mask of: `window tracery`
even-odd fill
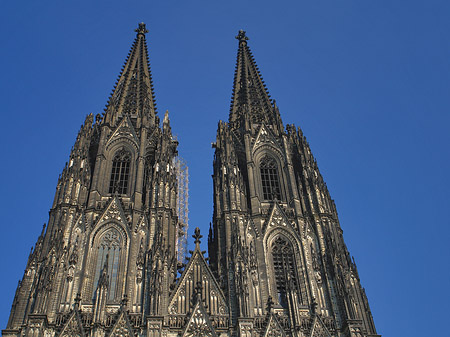
[[[98,247],[97,261],[95,266],[94,293],[96,289],[97,285],[102,269],[107,259],[108,271],[109,281],[108,300],[114,300],[116,297],[118,285],[118,278],[123,242],[122,236],[120,234],[115,228],[111,228],[104,233],[99,242]]]
[[[296,267],[294,253],[292,245],[286,240],[279,235],[272,243],[272,253],[274,273],[275,282],[277,290],[277,294],[278,302],[282,307],[287,308],[287,294],[289,289],[297,289],[297,284]]]
[[[266,155],[260,162],[260,169],[262,186],[263,198],[265,200],[281,200],[281,191],[277,164],[274,158]]]
[[[130,172],[131,156],[129,152],[124,149],[122,149],[115,155],[113,160],[109,190],[109,193],[113,193],[117,192],[119,194],[126,194],[128,189]]]

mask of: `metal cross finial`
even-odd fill
[[[200,234],[200,230],[197,226],[194,231],[194,235],[192,237],[195,239],[194,243],[196,244],[196,248],[198,245],[198,248],[201,242],[200,240],[203,236]]]
[[[243,42],[247,43],[245,42],[248,40],[250,39],[246,36],[246,32],[244,30],[240,30],[238,34],[235,38],[239,40],[240,43]]]
[[[144,35],[144,34],[149,32],[146,28],[146,27],[145,23],[141,22],[140,24],[139,22],[139,25],[137,29],[135,29],[135,33],[136,32],[139,34],[137,35],[142,34]]]

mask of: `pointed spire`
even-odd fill
[[[237,58],[229,120],[231,125],[235,129],[242,128],[246,128],[245,124],[248,122],[260,124],[263,123],[272,126],[280,127],[281,121],[278,111],[273,105],[268,91],[265,85],[261,74],[257,66],[253,56],[247,44],[248,38],[245,31],[241,30],[235,38],[239,41],[238,53]]]
[[[134,30],[137,33],[136,37],[108,102],[105,109],[106,115],[102,122],[115,126],[120,118],[124,115],[128,115],[132,117],[141,117],[144,123],[155,124],[156,108],[155,97],[153,91],[153,87],[150,67],[148,59],[148,53],[145,35],[148,31],[144,23],[139,23],[138,28]]]

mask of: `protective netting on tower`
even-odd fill
[[[185,160],[178,156],[174,158],[173,163],[177,173],[178,192],[177,199],[177,208],[176,208],[178,219],[178,228],[177,253],[177,257],[179,262],[183,262],[184,258],[186,254],[187,240],[188,222],[188,215],[189,211],[188,204],[188,183],[189,185],[188,167]]]

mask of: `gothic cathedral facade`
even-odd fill
[[[194,230],[195,248],[182,264],[181,248],[185,228],[177,208],[178,202],[179,168],[176,164],[178,143],[172,135],[168,113],[161,123],[157,115],[145,35],[147,31],[144,24],[139,24],[136,37],[104,113],[96,116],[88,115],[80,130],[67,163],[59,178],[48,222],[29,257],[23,277],[17,288],[6,329],[2,331],[2,337],[107,337],[130,336],[167,337],[227,336],[254,337],[350,337],[377,336],[369,305],[357,271],[344,242],[335,207],[305,138],[300,129],[291,124],[284,127],[275,100],[271,100],[249,48],[245,31],[240,31],[237,37],[239,43],[229,121],[219,123],[213,164],[214,212],[208,238],[208,258],[200,248],[201,231]]]

